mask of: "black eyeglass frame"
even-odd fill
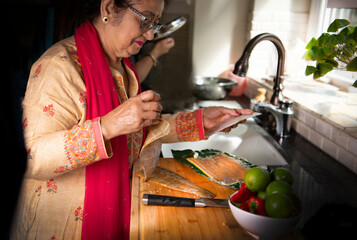
[[[139,16],[142,20],[142,21],[140,25],[140,30],[143,32],[145,32],[151,29],[153,29],[154,34],[158,32],[162,27],[162,25],[160,24],[156,24],[150,19],[144,16],[139,12],[128,4],[126,2],[122,1],[121,1],[123,4]]]

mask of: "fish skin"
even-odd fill
[[[245,173],[250,169],[241,164],[231,157],[221,153],[216,155],[206,157],[190,158],[185,159],[198,168],[211,179],[216,182],[222,185],[229,185],[244,180]]]
[[[215,196],[214,194],[200,187],[183,177],[167,169],[156,166],[156,167],[151,177],[146,180],[147,181],[151,183],[158,184],[171,189],[179,191],[193,194],[199,197],[208,198],[214,198]],[[142,170],[137,174],[140,178],[144,179],[145,177],[144,173]]]

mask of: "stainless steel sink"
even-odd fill
[[[217,149],[237,156],[246,158],[250,162],[257,165],[287,165],[286,161],[279,151],[279,146],[270,135],[265,132],[262,128],[255,123],[253,119],[248,119],[246,123],[240,124],[228,134],[220,133],[216,133],[207,140],[195,142],[183,142],[167,144],[162,144],[162,150],[163,156],[168,158],[172,157],[171,150],[179,150],[190,149],[194,150],[211,149]],[[198,107],[217,106],[224,106],[238,108],[242,107],[234,101],[202,101],[198,103]]]

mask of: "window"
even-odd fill
[[[353,26],[357,26],[357,1],[353,0],[312,0],[311,5],[310,13],[307,36],[306,42],[313,37],[318,37],[321,33],[326,32],[329,25],[332,22],[337,18],[342,19],[348,19]],[[353,92],[357,91],[355,88],[351,87],[354,82],[357,78],[357,73],[340,70],[334,70],[326,75],[326,80],[332,84],[338,87],[347,92],[353,91]]]

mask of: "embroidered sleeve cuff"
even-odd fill
[[[99,117],[92,120],[95,137],[97,145],[97,149],[100,159],[106,159],[111,157],[112,155],[112,150],[110,141],[104,141],[103,136],[101,129],[100,121],[100,117]]]
[[[200,140],[204,140],[206,139],[205,137],[205,133],[203,121],[203,109],[198,109],[196,112],[196,121],[199,133],[199,136]]]
[[[205,135],[203,123],[202,111],[201,109],[193,112],[183,112],[178,114],[175,120],[176,122],[176,132],[178,140],[183,142],[184,141],[196,141],[203,140],[205,139]]]

